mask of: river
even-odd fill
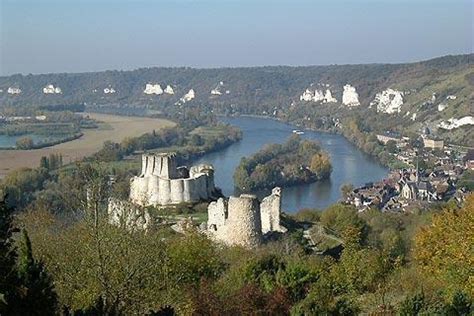
[[[388,170],[379,164],[372,158],[362,152],[343,137],[339,135],[310,131],[306,131],[302,138],[318,141],[330,155],[333,169],[330,179],[313,183],[294,186],[283,189],[282,207],[284,211],[292,213],[303,208],[313,208],[322,209],[338,201],[341,196],[340,188],[343,184],[352,183],[355,187],[370,182],[378,181],[386,177]],[[243,139],[239,142],[232,145],[223,150],[205,155],[199,159],[196,163],[211,163],[215,169],[215,184],[222,189],[223,193],[227,196],[234,194],[233,174],[242,157],[249,156],[261,149],[264,145],[272,143],[283,143],[291,136],[293,131],[296,127],[270,119],[250,117],[238,117],[232,118],[224,117],[222,121],[239,127],[243,133]],[[259,192],[259,197],[269,192]]]

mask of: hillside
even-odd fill
[[[463,123],[473,123],[465,116],[473,116],[474,84],[474,54],[469,55],[447,56],[417,63],[401,64],[336,65],[324,66],[290,67],[284,66],[268,67],[204,69],[182,68],[143,68],[131,71],[110,71],[91,73],[65,74],[15,75],[0,78],[0,107],[19,107],[85,103],[92,108],[103,106],[115,108],[143,108],[160,110],[165,113],[180,112],[184,108],[199,105],[202,109],[224,114],[268,114],[291,120],[315,120],[319,118],[342,118],[355,115],[363,119],[365,125],[378,132],[389,129],[404,132],[417,132],[427,127],[434,133],[454,143],[472,146],[474,137],[472,125],[457,126]],[[446,129],[438,129],[441,124]]]

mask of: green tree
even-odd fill
[[[8,208],[5,201],[0,201],[0,314],[5,314],[6,315],[12,312],[13,306],[18,300],[17,286],[18,282],[15,263],[16,261],[16,254],[12,238],[13,229],[12,220],[12,209]]]
[[[18,304],[18,313],[24,315],[53,315],[57,313],[57,297],[53,286],[52,279],[46,271],[44,265],[40,262],[36,261],[33,256],[30,239],[25,229],[22,233],[21,242],[18,249],[18,275],[21,285],[21,304]]]
[[[321,224],[323,225],[331,231],[342,237],[347,235],[348,232],[357,237],[359,241],[364,242],[367,236],[368,232],[368,227],[365,221],[358,215],[357,211],[353,205],[334,204],[321,213]]]
[[[385,144],[386,150],[390,153],[396,153],[398,151],[397,144],[394,140],[390,140]]]
[[[19,139],[18,139],[16,143],[16,148],[20,149],[24,149],[25,150],[33,148],[34,144],[34,143],[31,137],[23,137]]]

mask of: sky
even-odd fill
[[[0,75],[63,72],[83,72],[119,69],[124,70],[155,66],[226,67],[276,65],[309,65],[411,62],[449,54],[473,53],[474,8],[472,0],[217,0],[31,0],[0,0]]]

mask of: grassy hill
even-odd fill
[[[448,131],[437,130],[438,123],[449,119],[473,115],[474,91],[474,54],[467,55],[447,56],[415,63],[397,64],[337,65],[323,66],[289,67],[288,66],[208,69],[178,68],[143,68],[131,71],[110,71],[90,73],[47,74],[37,75],[14,75],[0,78],[0,107],[31,107],[83,103],[93,107],[107,106],[107,108],[144,108],[165,112],[182,112],[183,108],[196,107],[224,114],[273,114],[284,117],[317,119],[321,117],[342,118],[356,114],[365,120],[365,125],[378,132],[387,129],[414,132],[426,127],[452,142],[473,146],[473,125]],[[388,88],[404,91],[404,103],[400,113],[388,115],[376,112],[375,108],[369,106],[375,95]],[[328,87],[339,102],[323,104],[301,102],[299,98],[306,88],[323,83]],[[344,84],[350,84],[357,89],[361,105],[353,110],[340,103]],[[176,94],[148,95],[143,93],[146,83],[159,83],[163,89],[170,84]],[[196,98],[180,106],[174,104],[192,88],[196,93]],[[62,88],[62,94],[44,94],[42,88],[49,84]],[[18,95],[7,94],[8,87],[18,87],[23,91]],[[447,103],[446,109],[440,113],[437,106],[441,103]],[[112,94],[104,94],[104,88],[113,88],[116,92]],[[222,95],[214,95],[209,92],[217,87]],[[447,95],[456,95],[456,100],[446,100]],[[437,99],[430,104],[433,92]],[[417,117],[412,120],[413,112]]]

